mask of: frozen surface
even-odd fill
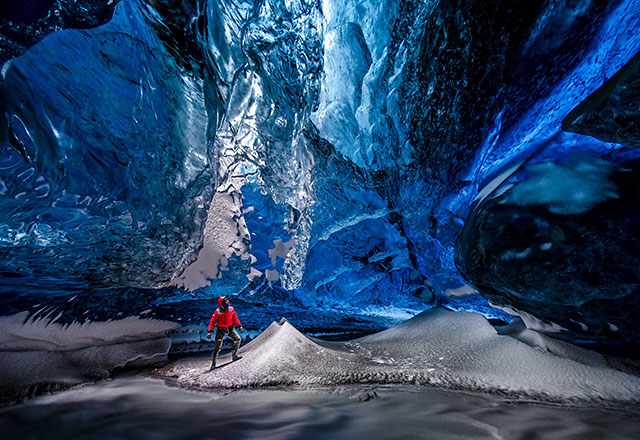
[[[20,57],[4,65],[0,89],[2,120],[0,160],[0,242],[3,248],[3,270],[7,275],[0,278],[0,292],[20,296],[38,295],[51,298],[89,288],[122,286],[155,287],[165,285],[190,262],[201,243],[207,207],[215,189],[210,186],[212,166],[206,138],[207,122],[202,79],[182,68],[163,44],[166,33],[158,30],[158,12],[136,0],[119,3],[112,20],[102,26],[86,30],[69,29],[51,34]]]
[[[208,372],[209,359],[183,359],[158,370],[158,375],[173,377],[180,386],[210,388],[238,388],[282,385],[311,386],[350,384],[399,384],[428,385],[452,389],[482,391],[544,401],[571,402],[637,402],[640,395],[640,378],[611,368],[599,355],[575,348],[568,344],[547,351],[543,342],[528,345],[508,336],[502,336],[483,318],[475,314],[432,309],[388,330],[346,343],[328,343],[306,337],[285,320],[273,324],[259,336],[240,350],[243,359]],[[218,363],[225,364],[224,356]]]
[[[531,166],[528,170],[531,176],[518,184],[508,192],[505,202],[509,202],[521,205],[546,205],[548,210],[553,213],[565,215],[571,215],[582,214],[590,210],[596,205],[611,198],[619,198],[615,183],[607,179],[616,165],[599,158],[585,155],[574,159],[571,163],[566,164],[542,163]]]
[[[55,395],[38,397],[21,405],[0,409],[0,429],[8,438],[43,439],[147,438],[174,439],[194,439],[220,437],[250,439],[376,439],[447,439],[456,440],[485,438],[520,440],[542,438],[565,440],[580,438],[595,438],[636,439],[640,426],[637,407],[620,408],[615,411],[596,409],[565,408],[552,405],[516,404],[502,396],[495,396],[454,393],[415,387],[400,387],[345,386],[329,390],[302,391],[252,390],[219,393],[190,391],[169,386],[162,381],[138,375],[119,378],[81,387]]]
[[[63,325],[52,323],[45,319],[29,321],[26,313],[0,318],[0,388],[2,395],[0,401],[9,400],[45,390],[77,384],[89,380],[108,377],[113,370],[118,368],[151,366],[165,361],[171,344],[166,332],[178,327],[172,323],[163,321],[128,318],[106,322]]]

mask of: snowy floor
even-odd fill
[[[143,373],[123,376],[82,386],[56,394],[37,397],[22,404],[0,409],[0,431],[5,439],[75,439],[254,439],[258,440],[301,439],[307,440],[346,439],[509,439],[519,440],[548,439],[636,439],[640,428],[640,413],[627,409],[615,411],[514,402],[502,396],[446,392],[424,387],[375,387],[364,385],[339,386],[328,389],[303,390],[275,389],[205,392],[176,388]]]
[[[388,330],[348,342],[324,342],[306,337],[285,320],[271,325],[263,333],[240,350],[243,359],[209,372],[209,359],[193,358],[179,360],[157,371],[159,375],[173,379],[180,386],[192,388],[249,388],[286,385],[301,388],[358,384],[426,385],[449,389],[486,392],[521,399],[534,399],[541,402],[578,403],[599,404],[603,406],[624,404],[637,405],[640,401],[640,377],[614,369],[600,355],[546,338],[541,335],[521,334],[520,341],[513,335],[501,335],[481,316],[469,313],[432,309]],[[228,356],[219,359],[219,364],[226,364]]]
[[[129,438],[178,439],[228,438],[269,440],[290,439],[479,439],[637,439],[640,428],[640,379],[634,372],[626,373],[613,368],[608,360],[597,354],[556,341],[521,327],[506,329],[501,336],[481,315],[441,310],[429,310],[390,330],[347,342],[327,342],[307,338],[285,320],[274,324],[240,350],[244,358],[210,372],[208,357],[180,359],[159,370],[126,374],[26,401],[22,404],[0,408],[0,431],[3,439],[112,439]],[[224,365],[228,355],[218,362]]]

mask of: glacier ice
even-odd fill
[[[606,141],[619,143],[636,148],[640,145],[636,128],[639,115],[633,103],[637,101],[638,81],[640,81],[640,51],[621,69],[568,114],[563,120],[562,126],[564,130],[588,135]]]
[[[137,2],[124,2],[118,8],[112,20],[104,26],[89,30],[67,30],[53,33],[22,56],[12,60],[1,84],[4,147],[1,155],[3,191],[1,217],[4,256],[2,289],[16,292],[16,286],[25,285],[50,291],[63,286],[76,290],[119,286],[158,287],[166,284],[185,267],[200,244],[207,206],[213,192],[210,181],[213,168],[206,139],[206,119],[202,80],[181,69],[163,46],[151,23],[158,18],[152,9]]]
[[[635,296],[638,286],[636,264],[638,244],[638,187],[633,183],[638,177],[638,160],[626,161],[625,155],[609,154],[608,160],[579,153],[553,162],[536,163],[516,173],[469,217],[458,240],[455,259],[463,274],[495,305],[511,307],[557,325],[561,330],[553,335],[568,340],[582,340],[605,351],[623,353],[627,356],[636,356],[638,327],[635,318],[638,308]]]
[[[616,165],[601,158],[587,155],[576,155],[568,157],[561,161],[539,163],[526,167],[528,176],[507,190],[503,197],[504,203],[510,203],[522,205],[543,205],[552,213],[566,215],[584,214],[592,209],[598,204],[619,197],[616,184],[608,178]]]
[[[140,314],[192,324],[204,321],[213,297],[234,293],[258,329],[274,303],[317,331],[350,321],[373,330],[436,304],[510,322],[506,309],[559,324],[566,340],[607,345],[621,355],[638,342],[634,318],[637,287],[633,194],[637,155],[634,100],[637,95],[638,9],[636,0],[605,2],[498,3],[489,8],[482,2],[254,0],[123,0],[108,3],[58,0],[59,16],[41,1],[30,16],[0,18],[3,60],[0,85],[0,244],[3,258],[0,283],[2,315],[28,310],[66,322]]]
[[[48,319],[28,319],[27,312],[0,318],[0,364],[2,368],[0,375],[1,403],[5,404],[9,401],[42,392],[107,377],[115,369],[155,366],[166,361],[171,342],[167,333],[179,326],[170,322],[154,320],[145,320],[133,317],[105,322],[86,322],[82,324],[75,323],[70,325],[50,324]]]
[[[110,0],[106,1],[96,0],[36,0],[30,1],[28,7],[18,0],[7,0],[0,5],[0,34],[2,34],[2,49],[0,53],[0,64],[23,53],[31,46],[39,41],[48,34],[65,28],[92,28],[105,23],[111,19],[115,8],[120,0]]]

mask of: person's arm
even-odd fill
[[[218,315],[218,313],[217,309],[216,309],[213,314],[209,324],[208,329],[207,338],[210,339],[211,333],[215,326]]]
[[[240,322],[238,316],[237,318],[237,314],[234,309],[232,313],[234,314],[232,316],[234,324],[240,328],[238,329],[242,332],[244,331],[243,327]]]

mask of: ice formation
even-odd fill
[[[0,379],[1,403],[47,390],[52,390],[106,377],[115,369],[153,366],[166,361],[171,342],[167,332],[178,327],[174,323],[155,320],[145,320],[134,317],[102,322],[73,323],[69,325],[51,324],[48,319],[29,320],[26,312],[0,318]]]
[[[37,1],[29,11],[2,6],[0,21],[0,316],[28,312],[62,325],[135,316],[175,321],[187,327],[206,323],[217,295],[231,295],[253,330],[261,329],[276,315],[286,314],[305,331],[372,331],[387,327],[434,305],[481,314],[503,324],[515,319],[506,310],[555,331],[552,336],[618,356],[639,357],[638,321],[639,177],[638,128],[640,7],[637,0],[508,3],[370,0],[119,0]]]

